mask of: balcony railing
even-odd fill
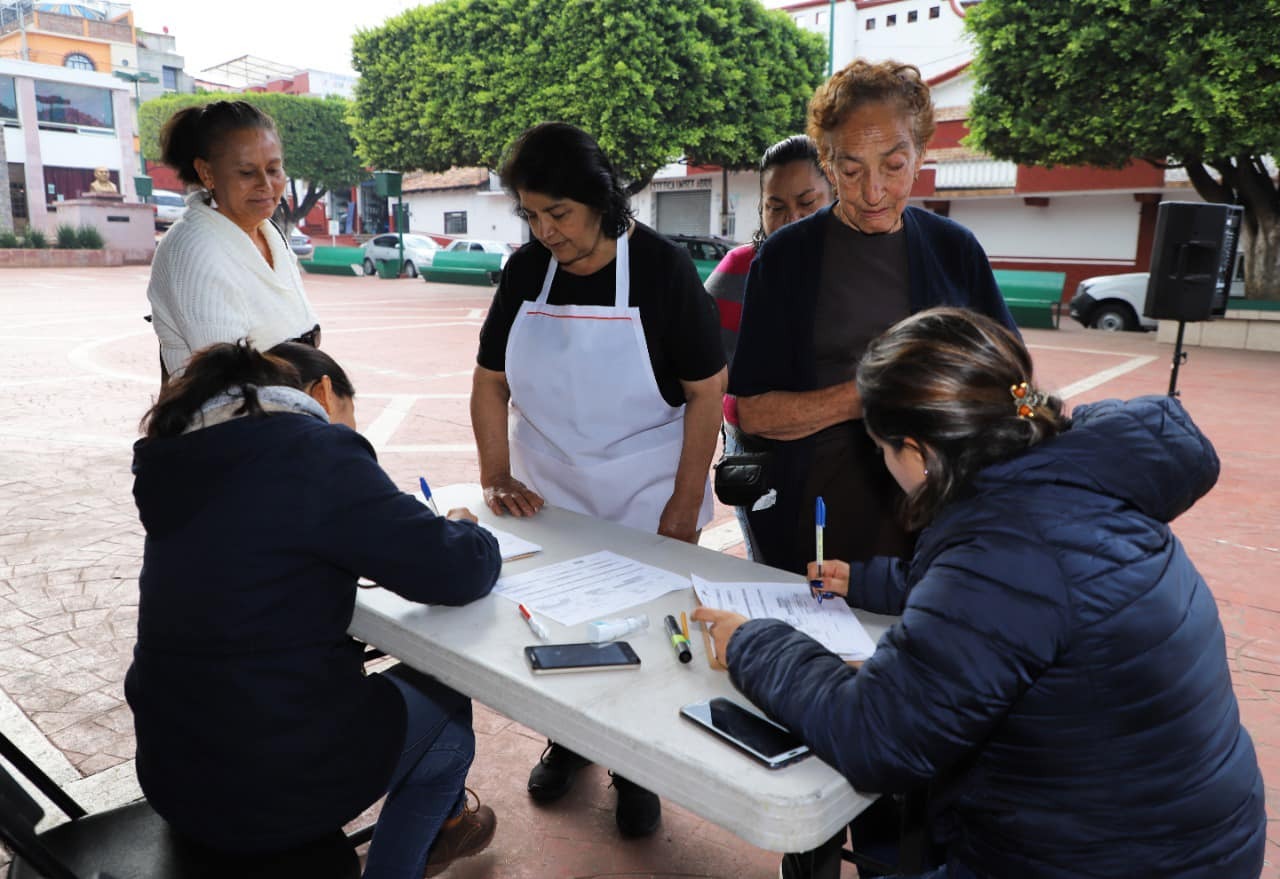
[[[978,160],[938,162],[934,187],[938,190],[949,189],[1010,189],[1015,186],[1017,173],[1017,164],[1013,162],[980,159]]]

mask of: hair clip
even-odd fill
[[[1045,395],[1031,388],[1027,382],[1025,381],[1010,387],[1010,392],[1014,400],[1018,417],[1030,419],[1035,417],[1035,408],[1043,404],[1047,399]]]

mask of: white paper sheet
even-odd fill
[[[688,588],[688,578],[606,551],[601,551],[498,580],[494,592],[546,616],[565,626],[579,625],[655,599],[669,592]]]
[[[502,560],[507,561],[532,555],[543,550],[540,545],[488,524],[480,523],[480,527],[488,531],[497,539]]]
[[[712,582],[694,575],[691,580],[699,600],[704,606],[738,613],[751,619],[767,618],[783,620],[823,644],[828,649],[847,660],[864,660],[875,651],[875,644],[842,597],[817,602],[806,584],[761,582],[741,583]]]
[[[529,556],[541,551],[542,547],[537,544],[503,530],[487,524],[479,523],[481,527],[490,532],[498,540],[501,557],[503,561],[508,561]],[[420,502],[435,509],[433,505],[428,504],[424,497],[418,493],[414,493],[414,497]]]

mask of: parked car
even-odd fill
[[[1148,271],[1095,277],[1081,281],[1069,305],[1070,316],[1084,326],[1109,331],[1148,331],[1157,329],[1158,321],[1143,315],[1149,278]],[[1244,254],[1238,254],[1233,278],[1229,290],[1229,297],[1244,297]]]
[[[149,199],[155,210],[154,222],[157,230],[166,229],[183,216],[187,207],[186,203],[182,194],[177,192],[157,189],[153,191]]]
[[[403,235],[404,245],[404,260],[401,272],[412,278],[417,278],[422,269],[430,266],[435,253],[442,249],[434,239],[422,234],[407,233]],[[364,246],[363,268],[365,275],[373,275],[376,271],[376,261],[381,260],[399,260],[400,237],[394,233],[379,234],[368,241]]]
[[[696,267],[700,278],[704,283],[723,257],[734,247],[734,243],[717,237],[676,234],[666,236],[670,240],[686,248]]]
[[[506,243],[489,240],[467,239],[457,239],[448,245],[445,250],[451,252],[463,251],[496,253],[501,255],[501,266],[505,267],[508,258],[513,252],[513,248]]]
[[[290,236],[290,246],[292,250],[297,256],[304,257],[309,256],[313,253],[314,247],[309,237],[295,229]]]

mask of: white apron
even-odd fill
[[[548,299],[558,262],[551,258],[537,301],[523,301],[508,336],[505,369],[512,405],[510,448],[512,473],[551,504],[646,531],[656,533],[662,511],[672,495],[683,439],[685,407],[671,407],[661,395],[651,364],[638,308],[629,308],[629,244],[625,234],[617,239],[615,302],[613,306],[548,305]],[[698,518],[699,529],[713,517],[709,479]]]

